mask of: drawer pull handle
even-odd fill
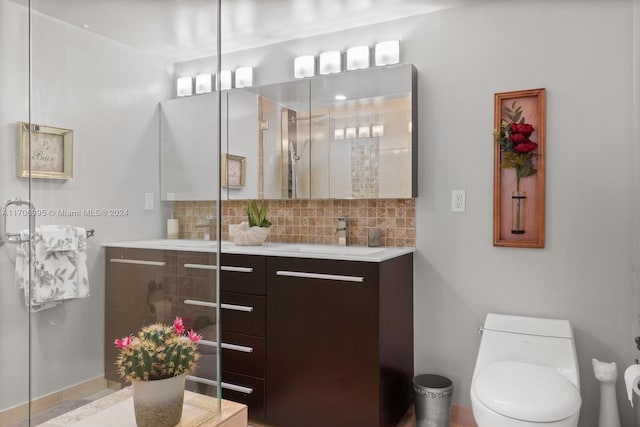
[[[231,304],[226,304],[224,303],[220,305],[220,309],[225,309],[237,311],[248,312],[253,312],[254,308],[250,306],[237,305]],[[205,301],[193,300],[184,300],[184,303],[190,305],[195,305],[208,307],[213,308],[217,308],[219,304]]]
[[[217,266],[215,265],[201,264],[184,264],[184,267],[187,268],[196,269],[213,270],[217,270]]]
[[[167,262],[153,261],[137,260],[127,259],[113,258],[109,261],[113,263],[134,264],[138,265],[157,266],[165,266]]]
[[[245,273],[253,273],[254,269],[250,267],[246,267],[228,266],[222,266],[221,270],[224,271],[238,272]]]
[[[236,305],[232,304],[228,304],[222,303],[220,307],[223,309],[233,310],[234,311],[249,312],[253,312],[254,308],[250,306]]]
[[[222,348],[225,349],[241,352],[247,353],[251,353],[253,352],[253,348],[251,347],[234,344],[226,343],[223,342],[221,345]]]
[[[236,351],[247,353],[251,353],[255,350],[251,347],[234,344],[226,343],[221,343],[221,348]],[[217,347],[218,343],[214,341],[207,340],[201,339],[198,343],[198,345],[202,345],[210,347]]]
[[[246,394],[252,394],[253,390],[254,389],[228,383],[222,382],[220,384],[223,389],[226,389],[239,392]],[[218,387],[218,382],[213,380],[208,379],[190,375],[186,376],[187,381],[188,380],[213,386]]]
[[[306,278],[326,280],[340,281],[351,282],[360,282],[360,283],[364,281],[364,277],[356,276],[337,275],[331,274],[310,273],[306,272],[286,271],[277,271],[275,275],[280,276]]]
[[[246,273],[253,273],[253,268],[246,267],[228,266],[222,266],[221,271],[226,271]],[[184,264],[185,268],[197,269],[212,270],[217,270],[217,265],[199,264]]]

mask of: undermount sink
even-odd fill
[[[283,252],[287,252],[326,254],[357,255],[372,255],[381,252],[385,248],[371,247],[342,246],[320,245],[284,245],[282,246],[276,246],[268,247],[268,250]]]

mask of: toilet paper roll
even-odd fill
[[[640,381],[640,365],[637,364],[629,366],[625,371],[624,376],[628,399],[633,407],[633,394],[635,391],[640,397],[640,389],[639,385]]]
[[[179,224],[178,219],[168,219],[167,222],[167,238],[170,239],[178,239],[179,237]]]

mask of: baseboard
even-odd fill
[[[452,405],[451,421],[462,426],[467,427],[477,427],[471,408],[456,404]]]
[[[87,381],[80,383],[35,399],[32,402],[32,411],[37,412],[48,409],[61,403],[68,400],[79,399],[86,397],[103,390],[107,388],[107,382],[103,375]],[[0,425],[14,421],[27,418],[29,414],[29,404],[25,403],[0,411]]]

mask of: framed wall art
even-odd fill
[[[545,128],[546,104],[546,90],[544,88],[510,92],[496,93],[494,100],[494,204],[493,227],[493,246],[536,248],[544,248],[545,240],[545,176],[546,154]]]
[[[31,123],[31,131],[28,122],[18,122],[18,141],[17,176],[24,178],[38,178],[67,180],[73,178],[73,130],[35,124]]]
[[[245,186],[246,176],[246,158],[241,156],[232,155],[224,153],[222,155],[222,179],[221,186],[231,188],[241,188]]]

